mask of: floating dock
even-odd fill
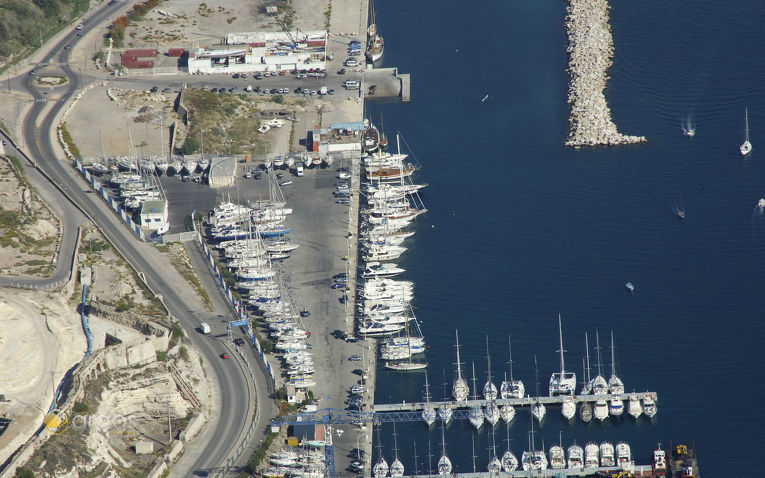
[[[653,476],[653,471],[651,465],[641,465],[639,466],[632,466],[626,469],[615,467],[600,467],[556,469],[525,471],[521,469],[511,472],[507,472],[491,473],[487,471],[482,472],[456,473],[452,473],[448,475],[440,475],[436,472],[432,474],[421,474],[413,475],[405,474],[406,477],[417,478],[442,478],[445,476],[452,478],[478,478],[495,477],[499,478],[508,477],[555,477],[574,476],[578,477],[595,476],[618,476],[624,478],[629,476],[636,477],[649,477]]]
[[[483,400],[449,401],[413,402],[409,403],[405,402],[393,404],[375,404],[372,410],[376,413],[412,411],[411,412],[421,411],[427,406],[438,408],[447,407],[454,410],[479,406],[484,407],[492,403],[498,406],[509,405],[521,407],[527,407],[539,402],[545,405],[561,405],[568,395],[549,397],[530,397],[507,399]],[[658,397],[656,392],[631,392],[633,393],[592,395],[593,394],[571,396],[575,403],[586,402],[595,402],[602,399],[608,401],[616,398],[626,402],[634,395],[642,401],[648,397],[658,403]]]

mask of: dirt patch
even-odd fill
[[[0,265],[0,273],[8,275],[47,277],[54,271],[58,243],[60,239],[60,227],[58,219],[42,201],[37,194],[28,184],[18,164],[8,160],[0,162]]]

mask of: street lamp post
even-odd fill
[[[357,455],[360,462],[362,460],[361,455],[360,442],[361,438],[366,438],[366,433],[363,433],[357,437],[357,445],[356,450],[357,448]]]

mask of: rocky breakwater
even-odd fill
[[[609,6],[607,0],[570,0],[565,20],[569,44],[567,49],[569,56],[568,72],[571,78],[568,95],[568,102],[571,106],[569,121],[570,131],[566,145],[575,147],[584,146],[627,144],[647,141],[644,136],[630,136],[619,133],[611,118],[611,114],[604,93],[608,77],[606,72],[612,64],[613,42],[609,22]]]

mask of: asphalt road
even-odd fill
[[[36,101],[23,122],[23,135],[31,156],[37,161],[38,167],[48,175],[70,199],[63,198],[51,183],[39,187],[52,199],[49,203],[61,206],[65,224],[82,219],[83,215],[72,211],[75,203],[99,226],[104,234],[129,263],[142,274],[152,291],[160,295],[171,314],[178,319],[188,333],[190,339],[203,356],[205,366],[219,398],[216,416],[211,417],[210,427],[215,440],[207,441],[193,466],[194,474],[200,476],[218,469],[238,443],[243,431],[249,427],[248,413],[253,397],[244,371],[230,360],[224,360],[219,356],[228,350],[222,341],[195,333],[194,329],[202,322],[212,323],[221,320],[219,314],[231,320],[233,316],[230,310],[207,312],[192,288],[175,270],[166,257],[150,245],[140,243],[133,234],[96,194],[95,196],[68,161],[59,161],[53,143],[55,120],[61,109],[76,91],[76,76],[67,63],[68,51],[62,48],[69,43],[74,47],[78,39],[64,38],[49,49],[59,53],[54,57],[70,81],[61,99],[40,119],[45,103]],[[106,6],[84,21],[84,32],[98,24],[125,4]],[[34,85],[33,75],[15,79],[37,100],[41,100],[43,96]],[[262,369],[254,367],[257,384],[265,386],[267,382]],[[251,364],[257,364],[254,355],[250,360]],[[266,422],[268,418],[261,414],[261,420]],[[65,228],[65,234],[72,231]]]

